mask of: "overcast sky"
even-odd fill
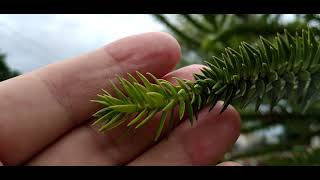
[[[0,51],[7,54],[7,62],[9,66],[22,72],[28,72],[45,65],[59,60],[75,56],[79,54],[87,52],[123,37],[134,34],[153,31],[165,31],[164,26],[160,24],[150,15],[139,14],[135,15],[131,14],[119,14],[95,15],[91,14],[87,15],[83,14],[77,15],[65,15],[61,14],[57,15],[51,14],[46,15],[36,14],[35,15],[29,14],[24,15],[22,14],[17,15],[13,14],[0,14]]]
[[[0,51],[7,54],[6,60],[9,66],[22,72],[28,72],[47,64],[84,53],[90,51],[120,38],[134,34],[155,31],[165,31],[165,27],[159,23],[149,14],[96,14],[81,14],[77,15],[67,14],[17,14],[0,14]]]

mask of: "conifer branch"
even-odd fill
[[[183,80],[176,77],[177,85],[171,83],[163,79],[159,79],[148,73],[146,74],[154,80],[154,83],[149,81],[146,75],[136,72],[140,79],[136,79],[129,73],[129,79],[118,77],[121,88],[119,89],[111,82],[113,88],[116,93],[115,97],[104,91],[104,95],[98,95],[99,99],[93,101],[102,104],[103,108],[93,115],[98,119],[94,122],[101,124],[100,132],[104,132],[110,130],[126,122],[128,128],[133,127],[137,129],[150,122],[157,113],[162,113],[160,123],[156,131],[155,141],[159,138],[163,130],[164,124],[167,118],[172,119],[174,107],[178,107],[179,120],[181,120],[186,112],[191,123],[197,117],[197,113],[206,106],[210,106],[210,112],[219,100],[224,101],[221,113],[231,104],[244,109],[248,104],[255,103],[255,110],[258,111],[260,104],[264,102],[270,104],[271,110],[283,99],[297,106],[301,113],[305,112],[310,104],[314,101],[318,99],[320,84],[320,49],[319,42],[315,37],[310,29],[304,30],[299,34],[292,35],[286,31],[282,35],[278,34],[275,38],[273,43],[260,36],[261,43],[256,46],[253,46],[245,42],[241,42],[238,51],[227,47],[220,57],[214,57],[210,60],[206,61],[206,67],[201,70],[201,74],[194,74],[195,81]]]

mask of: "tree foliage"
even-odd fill
[[[0,54],[0,81],[3,81],[14,77],[19,75],[19,72],[14,70],[11,70],[8,66],[5,61],[6,55],[4,54]]]
[[[250,44],[254,43],[260,38],[257,38],[261,35],[267,39],[273,38],[274,35],[281,32],[285,29],[292,34],[311,25],[311,27],[315,35],[320,36],[320,30],[313,25],[319,23],[319,16],[311,14],[307,15],[297,15],[294,19],[287,22],[283,20],[285,15],[277,14],[262,14],[258,15],[240,14],[180,14],[173,16],[169,16],[158,14],[154,14],[155,19],[161,22],[173,33],[181,44],[184,56],[184,61],[182,61],[180,66],[183,66],[187,64],[198,63],[203,63],[203,60],[210,58],[220,52],[226,47],[236,48],[241,41],[245,41]]]

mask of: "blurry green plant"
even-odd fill
[[[0,53],[0,82],[14,77],[19,75],[20,73],[18,71],[12,70],[9,68],[5,61],[6,55]]]
[[[259,15],[247,14],[181,14],[168,16],[155,13],[154,18],[166,26],[176,37],[182,47],[182,51],[184,56],[179,67],[195,63],[203,63],[203,60],[220,55],[219,53],[226,47],[236,48],[241,41],[245,41],[250,44],[256,43],[260,35],[268,39],[272,38],[277,33],[281,32],[285,29],[292,34],[311,25],[313,26],[311,28],[316,36],[320,35],[320,30],[312,25],[312,24],[316,24],[320,22],[318,15],[309,14],[307,15],[295,15],[296,17],[288,21],[284,21],[284,15],[278,14],[273,15],[271,14],[261,14]]]

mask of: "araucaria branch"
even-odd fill
[[[130,73],[127,80],[118,76],[120,90],[112,81],[111,84],[114,90],[114,96],[103,90],[103,95],[98,95],[99,99],[93,101],[102,105],[101,109],[92,116],[97,118],[94,124],[101,124],[100,132],[104,132],[110,130],[124,123],[129,127],[139,128],[151,121],[157,113],[161,112],[161,119],[155,134],[155,139],[157,141],[163,131],[166,120],[173,121],[173,110],[178,106],[179,118],[182,119],[186,111],[191,123],[203,107],[210,106],[210,110],[214,107],[219,100],[224,101],[222,112],[226,109],[229,104],[235,105],[241,108],[245,107],[250,103],[254,103],[257,111],[261,103],[266,102],[272,107],[276,106],[279,101],[283,99],[298,105],[299,109],[303,112],[307,109],[310,103],[317,99],[319,94],[320,82],[320,66],[319,62],[320,54],[320,49],[319,42],[310,30],[303,30],[301,34],[296,33],[294,36],[285,31],[282,35],[278,34],[274,39],[273,43],[262,37],[260,43],[255,46],[242,42],[237,50],[226,48],[220,57],[214,57],[210,60],[206,61],[206,67],[201,70],[202,74],[194,74],[195,81],[190,81],[177,78],[177,86],[163,79],[158,79],[151,74],[147,73],[154,81],[149,81],[146,76],[138,72],[135,73],[139,79],[134,78]]]

